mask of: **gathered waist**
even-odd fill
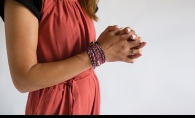
[[[62,84],[70,83],[70,82],[74,81],[78,81],[83,79],[87,76],[93,73],[94,73],[94,69],[92,68],[89,69],[81,73],[66,81],[61,83]]]

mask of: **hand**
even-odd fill
[[[133,38],[137,40],[140,40],[141,42],[141,44],[139,46],[131,48],[131,50],[133,54],[129,56],[134,59],[135,59],[139,58],[142,54],[141,55],[142,49],[146,46],[146,42],[142,42],[141,36],[140,38],[137,34],[136,34],[134,30],[133,30],[129,27],[125,27],[127,28],[120,28],[121,31],[116,35],[121,35],[129,33],[131,33],[132,37],[131,38],[129,41],[134,41],[132,40],[131,39]]]
[[[141,56],[141,53],[137,53],[137,50],[135,50],[136,55],[132,55],[132,53],[131,49],[134,48],[138,48],[143,47],[142,41],[140,40],[134,39],[132,38],[133,30],[131,32],[122,34],[121,33],[122,30],[120,29],[116,26],[109,26],[104,30],[98,38],[97,41],[99,45],[103,50],[105,54],[107,63],[108,62],[113,62],[120,61],[130,63],[134,63],[135,59]]]

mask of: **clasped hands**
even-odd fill
[[[99,45],[103,50],[105,54],[107,63],[108,62],[113,62],[120,61],[130,63],[134,63],[136,60],[137,59],[142,56],[142,49],[146,46],[146,42],[143,42],[140,36],[136,34],[136,32],[132,29],[130,27],[120,28],[116,25],[113,26],[108,26],[100,35],[97,40],[97,41]]]

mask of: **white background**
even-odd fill
[[[99,22],[95,23],[97,31],[97,36],[109,25],[119,25],[119,27],[124,27],[129,26],[135,30],[137,34],[141,36],[143,40],[147,42],[147,46],[143,50],[143,56],[133,64],[128,64],[120,62],[114,63],[107,63],[96,69],[97,74],[99,78],[101,90],[101,114],[104,115],[195,115],[195,0],[100,0],[98,13],[99,18]],[[24,114],[25,107],[27,96],[27,94],[21,94],[13,86],[10,75],[7,60],[3,22],[0,21],[0,115],[19,114]]]

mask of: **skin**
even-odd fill
[[[122,44],[117,45],[122,47],[122,49],[124,48],[124,50],[123,50],[117,49],[118,51],[118,53],[114,55],[119,56],[121,54],[127,56],[121,56],[124,58],[120,60],[114,60],[117,61],[123,61],[129,63],[134,63],[136,60],[137,59],[142,56],[141,51],[142,53],[142,47],[143,49],[146,45],[146,42],[142,42],[142,41],[141,37],[138,36],[135,31],[130,28],[131,27],[122,28],[118,28],[118,26],[116,25],[107,29],[110,31],[112,31],[117,29],[121,30],[115,35],[122,35],[121,40],[118,40],[120,41],[116,43],[120,43]],[[131,36],[127,39],[122,36],[126,36],[124,34],[128,34]],[[129,43],[131,44],[135,44],[134,47],[132,45],[128,45]],[[134,38],[133,39],[133,34],[136,37]],[[132,49],[134,52],[134,54],[132,54]],[[136,44],[134,43],[137,43],[137,46],[135,46]],[[112,48],[110,51],[112,52]],[[128,50],[125,51],[125,49],[126,49]]]
[[[91,62],[87,52],[84,52],[68,59],[57,62],[45,63],[38,63],[37,60],[36,50],[38,42],[38,32],[39,22],[37,18],[25,7],[19,3],[12,0],[5,0],[5,25],[6,41],[8,60],[12,80],[17,90],[22,93],[30,92],[48,87],[50,87],[66,81],[84,71],[92,68]],[[106,56],[107,62],[113,62],[120,61],[130,63],[134,63],[136,59],[141,56],[141,50],[146,44],[138,38],[128,41],[135,32],[132,30],[127,32],[127,28],[121,29],[116,26],[108,26],[102,33],[97,40],[104,51]],[[130,48],[135,48],[135,55],[131,55]]]

